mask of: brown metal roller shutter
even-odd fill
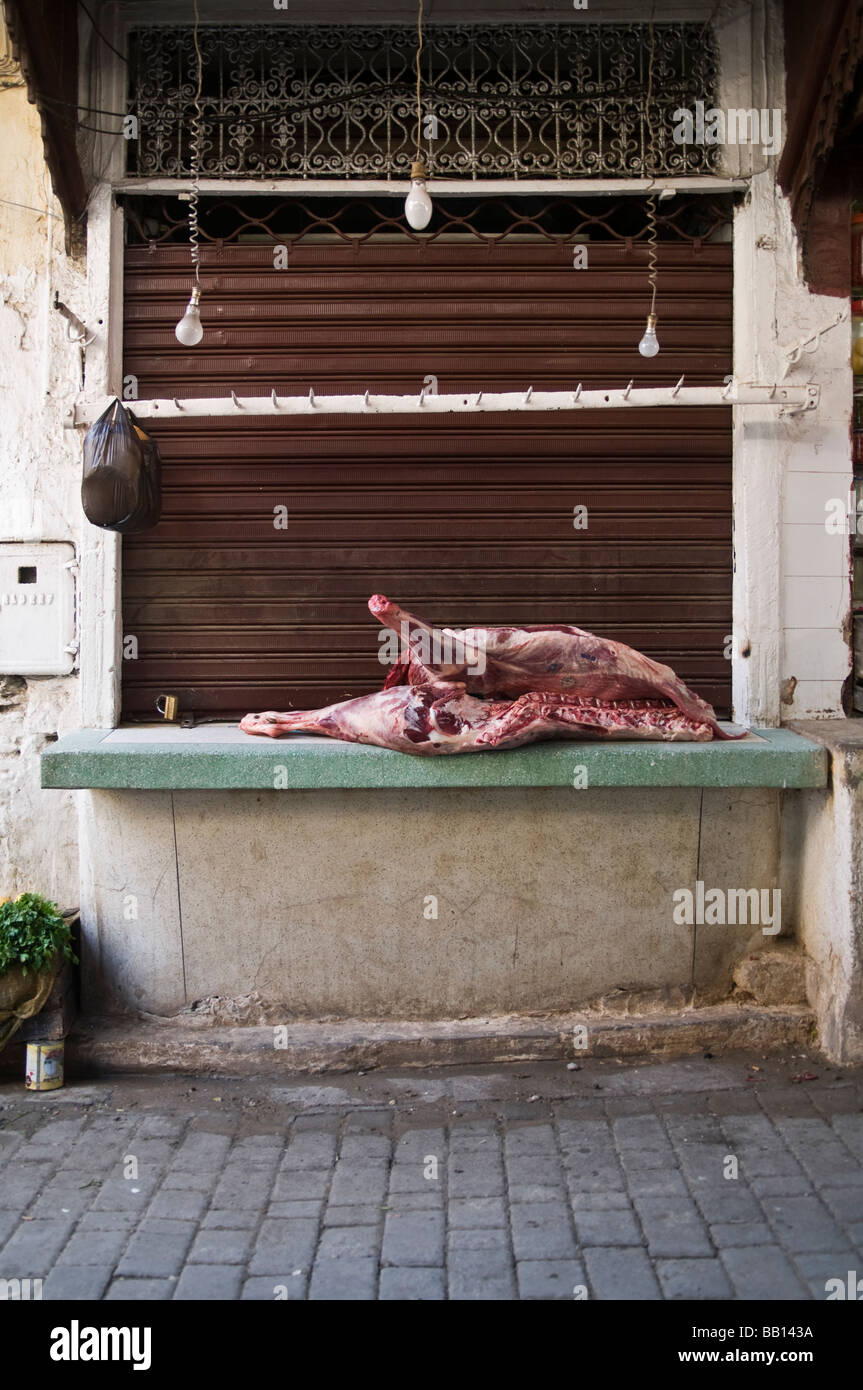
[[[730,709],[730,670],[722,650],[731,626],[731,411],[667,409],[493,415],[246,418],[163,422],[153,428],[164,458],[164,519],[152,532],[124,539],[124,632],[138,637],[139,657],[124,666],[124,716],[150,715],[160,692],[179,693],[183,709],[226,718],[265,708],[312,707],[378,687],[384,675],[366,599],[376,590],[442,624],[570,622],[633,645],[674,668],[725,715]],[[614,385],[720,382],[731,369],[731,246],[660,244],[660,356],[648,362],[636,353],[647,302],[645,249],[623,243],[590,245],[588,270],[573,271],[571,247],[537,244],[369,244],[360,247],[301,245],[291,252],[289,271],[273,272],[272,247],[235,245],[204,249],[202,262],[204,341],[197,350],[180,349],[173,332],[190,290],[188,247],[129,247],[126,256],[125,371],[137,375],[141,397],[259,394],[418,392],[424,375],[435,374],[442,392]],[[588,530],[573,529],[573,507],[588,506]],[[274,529],[274,507],[289,507],[289,530]]]

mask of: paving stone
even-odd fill
[[[231,1146],[231,1139],[226,1135],[201,1131],[193,1131],[187,1135],[173,1156],[172,1167],[176,1170],[211,1171],[220,1169]]]
[[[657,1168],[627,1172],[628,1187],[631,1195],[641,1197],[662,1197],[675,1200],[688,1198],[689,1190],[682,1174],[675,1167]]]
[[[173,1296],[175,1300],[203,1300],[224,1301],[238,1299],[243,1285],[243,1273],[241,1267],[234,1265],[201,1264],[186,1266],[179,1279]]]
[[[24,1213],[35,1197],[39,1195],[54,1173],[54,1165],[47,1163],[34,1163],[20,1169],[15,1165],[7,1169],[0,1170],[0,1209],[9,1209]]]
[[[172,1299],[177,1283],[168,1279],[119,1277],[113,1280],[105,1296],[105,1301],[140,1301],[147,1302]]]
[[[635,1203],[652,1258],[712,1256],[713,1250],[707,1234],[705,1225],[694,1204],[689,1199],[675,1199],[671,1204],[664,1197],[634,1197]]]
[[[717,1249],[755,1245],[770,1245],[774,1243],[775,1237],[769,1226],[763,1221],[749,1222],[740,1222],[711,1224],[709,1229],[712,1240]]]
[[[820,1301],[827,1301],[830,1294],[835,1294],[839,1291],[829,1281],[840,1280],[845,1301],[848,1300],[849,1286],[857,1295],[857,1302],[863,1295],[863,1272],[854,1255],[846,1256],[823,1253],[811,1253],[795,1256],[795,1263],[798,1271],[814,1298]]]
[[[219,1179],[219,1170],[215,1169],[209,1171],[179,1170],[170,1169],[164,1176],[161,1186],[161,1190],[193,1191],[208,1194],[212,1193]]]
[[[801,1172],[792,1175],[782,1174],[742,1175],[747,1182],[749,1188],[756,1197],[760,1199],[771,1196],[785,1196],[810,1195],[813,1190],[813,1185],[807,1174]]]
[[[571,1204],[576,1215],[580,1212],[627,1210],[631,1208],[631,1198],[626,1192],[620,1191],[605,1192],[601,1191],[596,1192],[576,1193],[571,1197]]]
[[[517,1265],[519,1297],[524,1300],[573,1300],[576,1289],[587,1287],[584,1266],[577,1260],[548,1259],[544,1260],[520,1260]]]
[[[119,1260],[129,1240],[128,1230],[113,1230],[111,1231],[87,1231],[74,1234],[63,1249],[58,1258],[57,1265],[85,1266],[90,1265],[113,1267]]]
[[[166,1138],[179,1140],[182,1136],[188,1123],[186,1118],[163,1115],[148,1115],[143,1118],[137,1132],[142,1138]]]
[[[837,1221],[846,1226],[863,1221],[863,1186],[835,1188],[831,1186],[820,1189],[818,1195],[832,1213]],[[832,1174],[828,1175],[832,1181]]]
[[[121,1278],[157,1278],[179,1274],[192,1239],[192,1228],[186,1223],[177,1223],[184,1226],[182,1233],[169,1233],[153,1230],[138,1230],[133,1236],[117,1268],[117,1275]]]
[[[378,1261],[373,1258],[345,1258],[327,1259],[316,1260],[312,1275],[308,1296],[311,1301],[370,1301],[376,1298],[378,1282]]]
[[[337,1137],[336,1133],[318,1132],[296,1133],[284,1153],[281,1165],[281,1171],[329,1169],[335,1158],[337,1147]]]
[[[371,1163],[380,1160],[389,1160],[392,1148],[392,1144],[388,1137],[374,1134],[362,1134],[358,1135],[347,1135],[341,1145],[339,1152],[340,1159],[345,1160],[349,1159],[355,1163],[362,1164]]]
[[[759,1246],[729,1249],[720,1251],[720,1258],[730,1278],[738,1297],[742,1299],[764,1301],[798,1300],[807,1297],[807,1289],[796,1273],[790,1261],[778,1246]]]
[[[193,1222],[199,1222],[209,1202],[205,1194],[194,1191],[161,1190],[155,1196],[148,1210],[148,1215],[158,1218],[178,1219]]]
[[[187,1259],[188,1264],[207,1263],[222,1266],[242,1264],[246,1261],[253,1243],[254,1235],[252,1231],[231,1229],[207,1229],[199,1232],[190,1248]]]
[[[43,1277],[47,1275],[72,1232],[74,1222],[66,1220],[36,1220],[21,1224],[0,1251],[0,1267],[5,1278]]]
[[[488,1249],[484,1250],[458,1250],[450,1253],[447,1264],[449,1292],[450,1301],[489,1301],[512,1300],[516,1298],[516,1284],[511,1258],[503,1251]]]
[[[201,1224],[204,1229],[255,1230],[260,1219],[260,1213],[247,1210],[236,1211],[232,1210],[212,1209],[206,1213]],[[284,1206],[300,1207],[313,1206],[316,1210],[294,1210],[283,1213],[274,1212],[272,1205],[266,1210],[268,1216],[282,1215],[289,1216],[309,1216],[316,1217],[320,1204],[295,1203]]]
[[[448,1190],[451,1197],[477,1197],[502,1195],[504,1191],[504,1172],[502,1163],[471,1154],[464,1156],[451,1155],[448,1171]]]
[[[703,1216],[710,1223],[757,1222],[763,1219],[762,1209],[743,1180],[735,1179],[703,1186],[697,1182],[692,1183],[692,1194]]]
[[[113,1210],[145,1212],[157,1185],[154,1178],[144,1178],[133,1181],[111,1178],[102,1182],[97,1190],[93,1205],[94,1210]]]
[[[442,1211],[421,1211],[408,1212],[391,1212],[386,1215],[381,1259],[384,1263],[403,1266],[435,1267],[443,1264],[444,1252],[445,1218]]]
[[[102,1231],[123,1231],[130,1232],[137,1223],[140,1217],[140,1213],[131,1211],[97,1211],[90,1210],[79,1220],[76,1230],[76,1235],[89,1231],[95,1232]]]
[[[249,1274],[286,1275],[293,1269],[310,1267],[317,1241],[318,1225],[317,1221],[271,1219],[267,1218],[262,1224],[249,1267]]]
[[[781,1242],[792,1252],[820,1252],[840,1249],[847,1243],[831,1215],[819,1198],[814,1195],[765,1199],[763,1203],[765,1214]]]
[[[300,1170],[280,1171],[276,1178],[271,1194],[271,1201],[291,1201],[321,1199],[326,1195],[331,1181],[330,1170]]]
[[[503,1227],[508,1223],[503,1197],[487,1197],[485,1198],[454,1198],[449,1202],[448,1217],[451,1228]]]
[[[634,1246],[642,1241],[642,1233],[634,1213],[631,1209],[588,1210],[580,1209],[575,1212],[575,1224],[578,1243],[580,1247],[593,1246]]]
[[[549,1124],[516,1125],[505,1133],[504,1146],[507,1157],[513,1157],[530,1154],[557,1156],[557,1140],[553,1125]]]
[[[553,1203],[525,1204],[511,1208],[511,1220],[513,1243],[516,1259],[523,1260],[541,1258],[568,1258],[575,1255],[576,1249],[568,1204]]]
[[[394,1300],[403,1301],[440,1301],[446,1298],[445,1276],[443,1269],[435,1268],[389,1266],[381,1270],[380,1277],[379,1296],[382,1301]]]
[[[388,1184],[389,1173],[387,1167],[383,1165],[357,1167],[344,1165],[341,1161],[336,1164],[329,1193],[330,1203],[335,1206],[354,1204],[370,1204],[379,1205],[383,1203]]]
[[[328,1258],[378,1258],[380,1252],[382,1236],[378,1225],[370,1226],[342,1226],[328,1227],[322,1232],[315,1257],[315,1262]]]
[[[405,1192],[424,1191],[432,1187],[440,1185],[441,1178],[435,1179],[427,1178],[424,1160],[419,1159],[409,1162],[402,1162],[392,1167],[389,1175],[388,1192]],[[442,1163],[438,1171],[441,1175],[446,1171]]]
[[[434,1187],[430,1185],[425,1190],[416,1192],[388,1192],[384,1202],[381,1206],[382,1211],[442,1210],[445,1205],[445,1195],[439,1184]]]
[[[506,1162],[507,1181],[511,1189],[514,1184],[539,1184],[562,1189],[564,1179],[562,1166],[556,1156],[550,1157],[537,1154],[525,1157],[508,1158]]]
[[[584,1252],[584,1261],[592,1296],[605,1300],[638,1301],[659,1299],[661,1295],[660,1288],[646,1251],[642,1247],[618,1248],[593,1247]]]
[[[97,1301],[102,1299],[113,1272],[113,1262],[103,1266],[92,1264],[75,1266],[67,1264],[57,1264],[46,1278],[43,1287],[43,1299],[50,1301]]]
[[[447,1247],[450,1252],[460,1250],[496,1250],[509,1252],[511,1248],[511,1237],[508,1228],[490,1226],[482,1228],[451,1228],[447,1236]]]
[[[241,1169],[233,1166],[224,1170],[212,1196],[212,1204],[220,1208],[251,1209],[258,1210],[266,1204],[275,1179],[275,1169],[271,1172],[264,1168],[251,1168]]]
[[[305,1299],[309,1283],[308,1271],[290,1271],[287,1276],[258,1276],[247,1279],[243,1285],[241,1295],[242,1300],[267,1301],[295,1301]]]
[[[733,1298],[733,1291],[721,1263],[715,1258],[658,1259],[656,1263],[656,1270],[666,1299],[695,1300],[727,1300]]]
[[[323,1225],[329,1227],[365,1225],[363,1226],[373,1226],[382,1220],[383,1212],[381,1204],[353,1205],[334,1206],[330,1204],[323,1213]]]

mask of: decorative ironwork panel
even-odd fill
[[[674,110],[714,101],[719,66],[712,31],[705,24],[545,25],[429,26],[423,48],[424,114],[423,150],[436,178],[560,178],[698,174],[712,170],[717,147],[674,142]],[[415,32],[411,26],[225,26],[204,27],[199,35],[203,61],[202,177],[301,177],[405,179],[416,147]],[[137,29],[131,36],[129,110],[138,116],[140,139],[129,144],[130,172],[143,176],[188,176],[197,63],[190,29],[159,26]]]
[[[398,201],[389,196],[374,198],[249,196],[237,199],[224,195],[200,198],[199,232],[202,243],[284,243],[291,247],[310,242],[353,245],[379,241],[431,244],[437,241],[477,241],[491,245],[509,241],[572,245],[582,242],[645,242],[649,233],[644,199],[630,196],[591,198],[582,204],[567,195],[529,195],[516,198],[462,196],[437,199],[430,228],[420,233],[407,226]],[[734,196],[685,194],[658,205],[657,232],[659,241],[699,243],[730,240]],[[188,244],[188,204],[177,198],[124,194],[120,199],[126,214],[126,244],[157,246],[173,243]]]

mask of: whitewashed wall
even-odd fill
[[[80,307],[86,296],[85,266],[65,256],[61,209],[53,197],[45,164],[38,115],[21,87],[0,91],[0,346],[0,541],[70,540],[80,549],[84,524],[80,506],[80,442],[62,429],[62,416],[75,392],[80,366],[78,349],[65,341],[65,322],[51,306],[55,289],[63,302]],[[39,754],[50,739],[80,725],[79,678],[76,674],[61,678],[0,676],[0,897],[30,889],[44,892],[66,906],[77,904],[78,856],[74,793],[40,791]]]

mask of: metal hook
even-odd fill
[[[423,407],[426,394],[429,389],[427,385],[423,385],[421,389],[419,400],[419,405]]]
[[[681,376],[681,377],[674,388],[672,389],[671,394],[672,398],[676,398],[684,382],[685,378],[685,374]]]
[[[274,409],[278,410],[280,408],[278,399],[277,394],[274,387],[271,393],[271,399]]]
[[[313,388],[310,388],[309,395],[308,399],[310,406],[314,407],[316,403],[316,400]]]
[[[364,397],[364,404],[366,408],[370,408],[370,391],[366,390]]]
[[[574,401],[577,402],[582,394],[582,384],[583,383],[579,382],[575,391],[574,396]]]
[[[628,399],[634,384],[634,380],[630,380],[628,384],[623,393],[623,399],[626,400]]]
[[[775,395],[777,388],[777,383],[774,383],[770,392],[769,399],[773,399]]]
[[[478,408],[483,398],[484,393],[481,389],[477,395],[475,404]]]
[[[529,404],[532,397],[534,387],[530,386],[527,391],[524,400],[525,405]]]
[[[241,404],[234,390],[231,388],[231,396],[232,402],[235,408],[240,409],[242,408]]]
[[[178,411],[182,411],[184,408],[181,403],[177,398],[173,398],[173,404]]]
[[[728,399],[732,391],[735,384],[733,376],[731,377],[722,393],[723,399]]]

